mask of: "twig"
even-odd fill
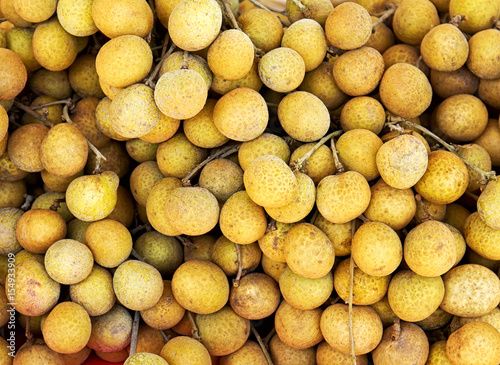
[[[275,231],[277,228],[276,224],[276,220],[272,218],[271,219],[268,224],[266,230],[266,232]]]
[[[457,156],[471,169],[482,176],[486,180],[493,180],[497,181],[497,177],[495,171],[485,171],[479,168],[461,156],[457,155],[457,149],[461,147],[461,146],[448,143],[426,128],[420,125],[407,120],[401,117],[397,117],[389,115],[387,115],[388,124],[386,122],[386,126],[393,124],[400,123],[409,127],[417,129],[423,133],[431,137],[439,143],[449,151],[453,153]]]
[[[31,331],[31,323],[30,325],[31,320],[31,316],[26,316],[26,326],[25,335],[27,340],[26,341],[30,347],[33,343],[34,339],[33,335]]]
[[[420,65],[423,59],[423,57],[424,56],[420,55],[417,60],[415,66],[420,69]]]
[[[72,103],[72,99],[70,98],[67,99],[59,100],[52,102],[47,103],[31,107],[33,109],[31,110],[36,110],[44,108],[50,106],[62,104],[70,104]]]
[[[147,224],[139,225],[130,231],[131,234],[133,235],[143,230],[150,231],[153,229],[149,223],[145,223]]]
[[[465,195],[466,195],[475,200],[476,202],[479,198],[479,196],[476,196],[478,195],[472,193],[472,192],[466,190]]]
[[[96,166],[93,172],[93,174],[99,173],[101,168],[101,164],[102,160],[107,160],[107,159],[90,141],[86,138],[89,148],[93,151],[96,156]],[[68,109],[69,111],[69,104],[66,104],[63,108],[63,113],[62,115],[64,120],[69,124],[75,125],[75,123],[70,119]]]
[[[317,218],[319,214],[319,210],[317,209],[316,209],[313,214],[310,220],[310,223],[313,224],[314,224],[314,223]]]
[[[162,47],[162,51],[160,56],[160,60],[163,59],[167,51],[167,47],[170,40],[170,37],[168,32],[166,32],[163,43]]]
[[[53,203],[52,204],[49,208],[50,210],[57,211],[59,209],[60,205],[62,202],[66,202],[66,200],[65,198],[61,198],[59,199],[54,199]]]
[[[238,151],[242,143],[239,144],[227,146],[219,149],[213,154],[209,156],[203,161],[191,170],[182,180],[182,186],[190,186],[191,184],[190,179],[203,167],[211,161],[218,158],[223,158],[232,154]]]
[[[161,59],[156,66],[147,79],[144,80],[144,84],[148,86],[153,89],[155,88],[155,84],[153,80],[157,75],[166,59],[172,54],[176,47],[176,46],[173,42],[172,44],[168,50],[162,57]]]
[[[305,18],[311,18],[311,16],[310,9],[306,6],[299,0],[292,0],[292,3],[296,5],[299,9],[299,10]]]
[[[134,249],[132,249],[131,254],[132,256],[142,262],[146,262],[144,258],[145,257],[143,257]]]
[[[354,259],[351,253],[350,260],[350,264],[349,271],[350,269],[349,290],[349,299],[348,303],[349,321],[349,335],[351,346],[351,355],[353,360],[353,364],[356,365],[356,361],[355,348],[353,330],[353,302],[354,268]],[[352,220],[351,223],[352,236],[354,236],[356,229],[356,224],[355,220]]]
[[[136,353],[138,337],[138,333],[140,320],[140,313],[139,311],[135,311],[132,327],[132,336],[130,346],[130,350],[129,355],[132,356]]]
[[[382,13],[376,22],[372,24],[372,31],[380,24],[384,22],[391,16],[393,15],[397,8],[397,5],[393,3],[387,3],[386,5],[388,9]]]
[[[327,53],[332,56],[337,56],[345,52],[344,51],[331,45],[327,47]]]
[[[274,326],[272,329],[266,336],[263,340],[264,345],[268,348],[268,345],[272,337],[276,334],[276,330]]]
[[[14,100],[14,106],[24,111],[39,120],[43,122],[46,126],[50,128],[54,126],[54,124],[47,120],[47,115],[43,113],[41,114],[38,113],[34,111],[31,107],[27,106],[16,100]]]
[[[467,16],[465,15],[456,15],[452,17],[449,22],[450,24],[455,26],[458,27],[458,26],[462,21],[466,21],[467,20]]]
[[[235,244],[237,252],[238,268],[237,275],[235,279],[233,281],[233,286],[237,288],[238,287],[239,287],[241,276],[242,278],[243,267],[241,251],[240,245],[236,243]]]
[[[259,344],[268,363],[268,365],[273,365],[273,363],[268,351],[260,336],[255,328],[252,323],[250,323],[251,329]]]
[[[367,218],[362,214],[359,217],[358,215],[358,219],[360,219],[363,223],[367,223],[371,222],[371,220]]]
[[[181,69],[188,69],[189,66],[188,63],[189,52],[185,50],[184,49],[183,56],[183,62],[181,66]]]
[[[341,174],[345,172],[345,169],[343,165],[340,161],[338,155],[338,151],[336,150],[334,138],[332,138],[331,141],[331,148],[335,166],[336,168],[336,173],[337,175]]]
[[[194,244],[190,238],[183,236],[180,235],[175,237],[185,246],[189,248],[194,248]]]
[[[24,211],[26,211],[30,209],[31,205],[32,204],[34,200],[34,196],[27,194],[26,194],[25,198],[25,202],[21,205],[20,209]]]
[[[423,216],[421,221],[422,223],[433,219],[433,218],[430,212],[429,211],[428,207],[423,200],[423,199],[420,194],[416,194],[415,197],[416,202],[417,206],[421,206],[421,207],[423,211]]]
[[[330,303],[330,305],[333,305],[340,301],[341,298],[337,296],[336,298],[331,300]]]
[[[201,341],[201,337],[199,335],[199,331],[192,313],[193,312],[187,311],[189,321],[190,321],[192,328],[192,337],[197,340],[200,341]]]
[[[0,18],[0,22],[4,22],[7,21],[7,18]]]
[[[14,114],[15,113],[11,113],[9,116],[9,123],[13,125],[17,128],[21,127],[22,125],[16,122],[16,118]]]
[[[259,1],[255,0],[249,0],[252,4],[259,8],[269,11],[272,13],[278,13],[283,15],[287,15],[285,11],[281,11],[269,8],[260,3]],[[281,22],[283,26],[288,27],[290,26],[290,23],[285,21],[285,20],[278,16],[277,17]]]
[[[291,165],[292,170],[297,171],[302,171],[305,166],[307,160],[323,145],[331,138],[335,137],[336,136],[340,136],[343,132],[342,130],[338,130],[327,135],[317,142],[310,151],[309,151],[301,158],[297,160],[292,161],[290,165]]]
[[[165,342],[166,344],[172,337],[171,335],[167,335],[164,331],[165,330],[160,330],[160,332],[162,335]]]

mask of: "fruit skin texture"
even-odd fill
[[[158,355],[150,353],[146,353],[142,352],[144,353],[137,353],[127,358],[125,362],[124,361],[124,365],[169,365],[163,358]]]
[[[469,41],[469,56],[467,62],[467,67],[477,76],[482,79],[496,79],[500,77],[500,67],[495,60],[500,56],[500,31],[496,29],[488,29],[477,33],[472,36]]]
[[[462,327],[450,335],[446,343],[446,354],[449,360],[455,365],[494,365],[500,363],[500,334],[491,324],[483,322],[472,322],[466,324]]]
[[[66,201],[68,208],[75,217],[83,221],[89,222],[99,220],[105,218],[112,212],[115,207],[117,199],[117,190],[119,182],[118,176],[113,171],[107,171],[99,175],[85,176],[78,177],[70,183],[66,192]]]
[[[429,155],[429,159],[427,169],[425,173],[422,177],[415,185],[415,190],[425,199],[436,204],[448,204],[457,200],[467,189],[469,182],[469,177],[467,167],[459,157],[450,152],[441,150],[435,150]]]
[[[498,181],[490,180],[480,195],[477,202],[477,207],[479,215],[482,221],[487,225],[492,228],[496,230],[500,230],[500,182]]]
[[[500,8],[498,3],[494,1],[493,2],[486,0],[449,0],[449,9],[450,17],[452,18],[457,15],[465,15],[466,19],[458,24],[459,29],[469,34],[473,34],[493,26],[496,21],[498,20]]]
[[[241,26],[242,31],[248,35],[256,47],[266,52],[268,52],[277,47],[279,47],[283,36],[283,27],[277,16],[266,10],[255,8],[244,12],[237,19]]]
[[[190,260],[181,265],[176,271],[172,278],[172,291],[176,300],[186,309],[195,313],[204,314],[208,314],[216,312],[222,308],[226,304],[229,297],[229,285],[225,274],[220,267],[213,263],[208,261],[196,260]]]
[[[127,309],[116,303],[109,311],[102,315],[91,318],[92,328],[91,336],[88,342],[87,346],[96,351],[109,352],[119,351],[125,348],[130,344],[132,329],[132,317]]]
[[[417,117],[423,113],[430,105],[432,98],[432,88],[425,74],[415,66],[404,63],[397,63],[388,68],[381,79],[379,87],[380,95],[382,102],[387,109],[395,114],[407,119]]]
[[[69,33],[75,36],[80,37],[90,36],[99,30],[94,21],[92,14],[92,0],[63,0],[57,2],[57,15],[62,27]],[[112,13],[107,14],[111,15]]]
[[[290,92],[299,87],[303,80],[305,75],[305,64],[303,59],[298,52],[290,48],[284,47],[279,47],[270,51],[263,56],[259,62],[258,69],[259,75],[263,83],[272,90],[280,93]]]
[[[370,188],[367,181],[360,173],[353,171],[348,171],[340,175],[329,175],[322,179],[318,185],[316,201],[317,207],[322,216],[327,220],[333,223],[345,223],[354,219],[364,212],[369,205],[371,194]]]
[[[179,336],[170,339],[163,347],[160,354],[166,361],[167,359],[169,365],[181,365],[186,364],[207,365],[211,365],[212,363],[208,350],[198,341],[193,338],[185,336]]]
[[[248,340],[240,349],[231,354],[225,356],[221,358],[221,365],[235,365],[247,363],[255,365],[264,365],[268,364],[260,345],[253,341]]]
[[[393,30],[398,39],[399,39],[404,43],[412,45],[419,45],[426,34],[434,27],[439,25],[440,21],[438,13],[432,2],[428,0],[403,0],[394,14],[393,23]]]
[[[219,6],[215,0],[200,0],[190,1],[184,0],[176,5],[170,14],[168,21],[168,28],[171,39],[181,49],[192,52],[203,49],[210,45],[218,35],[222,24],[222,12]]]
[[[4,48],[0,48],[0,57],[2,60],[0,67],[0,76],[3,80],[2,85],[0,88],[0,100],[9,100],[15,97],[23,90],[27,80],[27,73],[26,68],[21,58],[15,53],[9,49]]]
[[[45,320],[42,330],[43,336],[49,348],[59,353],[70,354],[78,352],[86,346],[91,334],[91,321],[89,316],[85,309],[78,304],[71,302],[62,302],[53,309]]]
[[[69,239],[64,239],[56,242],[50,246],[45,255],[45,268],[50,276],[59,283],[69,285],[78,283],[87,278],[91,271],[94,263],[92,253],[88,247],[78,241]]]
[[[497,275],[489,269],[481,265],[473,264],[466,264],[455,267],[443,276],[445,287],[445,296],[440,306],[447,312],[462,317],[477,317],[488,314],[492,310],[500,303],[500,281]]]
[[[171,282],[167,280],[163,281],[164,286],[162,296],[156,305],[146,310],[141,311],[141,317],[149,327],[159,330],[163,330],[170,329],[181,321],[185,313],[185,309],[176,301],[171,288]]]

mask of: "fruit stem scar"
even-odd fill
[[[299,0],[292,0],[292,1],[299,9],[302,14],[307,18],[311,18],[311,16],[310,9]]]
[[[251,329],[259,344],[269,365],[273,365],[273,363],[268,351],[259,334],[255,328],[252,323],[250,323]]]
[[[192,327],[192,334],[193,338],[201,342],[201,338],[199,334],[199,331],[192,313],[191,311],[186,311],[190,322]]]

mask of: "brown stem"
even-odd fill
[[[340,161],[338,156],[338,152],[335,146],[335,143],[334,138],[331,138],[331,148],[335,166],[336,168],[336,173],[337,175],[341,174],[345,172],[345,169],[343,165]]]
[[[354,260],[351,253],[350,260],[349,272],[350,270],[349,288],[348,308],[349,314],[349,335],[351,346],[351,355],[353,360],[353,364],[356,365],[356,360],[354,340],[353,329],[353,296],[354,274],[354,265],[355,267]],[[352,236],[354,236],[356,229],[356,224],[355,220],[352,220],[351,225]]]
[[[393,15],[397,8],[397,5],[393,3],[387,3],[387,5],[386,5],[388,9],[381,14],[376,22],[372,24],[372,31],[380,24],[386,21],[389,17]]]
[[[139,232],[144,230],[149,231],[153,230],[150,224],[145,224],[143,225],[139,225],[130,231],[131,234],[133,235]]]
[[[193,312],[187,311],[189,321],[190,321],[192,328],[192,337],[197,340],[201,342],[201,338],[199,335],[199,331],[192,313]]]
[[[262,339],[255,328],[252,323],[250,323],[251,329],[259,344],[269,365],[273,365],[273,363],[268,351]]]
[[[26,211],[30,209],[31,205],[32,204],[34,200],[34,196],[27,194],[26,193],[25,200],[25,201],[20,208],[21,210]]]
[[[340,297],[336,297],[336,298],[331,300],[330,303],[330,305],[333,305],[340,301],[341,298]]]
[[[238,268],[237,275],[236,277],[233,281],[233,286],[237,288],[238,287],[239,287],[241,276],[242,278],[243,266],[242,261],[242,257],[240,245],[235,243],[236,248],[237,252]]]
[[[17,128],[21,127],[22,125],[16,122],[16,118],[14,114],[15,113],[13,113],[9,115],[9,123],[13,125]]]
[[[319,214],[319,210],[317,209],[316,209],[313,214],[310,220],[310,223],[313,224],[314,224],[314,223],[317,218]]]
[[[306,6],[299,0],[292,0],[292,3],[298,7],[302,15],[306,18],[310,18],[312,17],[311,14],[310,9]]]
[[[266,348],[268,348],[268,345],[272,337],[276,334],[276,330],[274,326],[272,329],[266,336],[263,340],[263,342]]]
[[[164,331],[165,330],[160,330],[160,334],[161,333],[163,338],[166,344],[171,338],[173,337],[171,335],[167,335]]]
[[[327,53],[332,56],[338,56],[343,53],[344,53],[344,50],[342,50],[331,45],[327,47]]]
[[[336,136],[340,136],[343,132],[344,131],[340,130],[331,133],[325,136],[316,143],[311,150],[306,153],[303,157],[297,160],[292,161],[290,165],[293,171],[300,171],[304,169],[307,160],[323,145],[331,138],[335,137]]]
[[[183,62],[181,66],[181,69],[188,69],[189,66],[188,63],[189,52],[185,50],[183,52]]]
[[[49,128],[53,127],[54,124],[47,120],[47,115],[43,113],[41,114],[38,113],[34,111],[31,107],[27,106],[16,100],[14,100],[14,106],[24,111],[37,119],[41,121]]]
[[[479,198],[480,197],[476,195],[469,191],[466,191],[465,194],[466,195],[475,200],[476,202]]]
[[[31,316],[26,316],[26,326],[25,335],[27,340],[26,341],[30,347],[33,343],[34,339],[33,335],[31,331],[31,323],[30,325],[31,320]]]
[[[358,219],[360,219],[363,223],[367,223],[371,222],[371,220],[367,218],[362,214],[359,217],[358,215]]]
[[[249,0],[252,4],[259,8],[269,11],[272,13],[278,13],[284,15],[286,15],[286,12],[273,9],[267,7],[260,3],[259,1],[255,0]],[[283,26],[288,27],[290,26],[290,23],[285,21],[285,20],[280,17],[277,16],[278,18],[281,22]]]
[[[401,325],[400,320],[399,318],[395,318],[391,336],[391,339],[393,342],[398,340],[400,338],[401,332]]]
[[[211,161],[218,158],[223,158],[229,155],[238,151],[242,143],[238,143],[240,144],[227,146],[219,149],[213,154],[209,156],[203,161],[190,171],[182,180],[182,186],[191,186],[190,179],[203,167]]]
[[[466,21],[467,20],[467,16],[465,15],[456,15],[452,17],[449,22],[450,24],[455,26],[458,27],[458,26],[462,21]]]
[[[168,50],[162,57],[156,66],[147,79],[144,80],[144,84],[148,86],[153,89],[154,89],[156,84],[152,81],[157,75],[166,59],[172,54],[176,47],[176,46],[173,42],[172,44]]]
[[[268,224],[266,230],[266,232],[275,231],[277,228],[276,224],[276,220],[272,218],[271,219]]]
[[[36,110],[44,108],[50,106],[64,104],[70,104],[72,103],[72,99],[70,98],[67,99],[59,100],[52,102],[47,103],[31,107],[33,109],[31,110]]]
[[[190,238],[188,237],[182,236],[180,235],[175,237],[185,246],[189,248],[194,248],[194,244]]]
[[[143,257],[134,249],[132,249],[131,254],[132,256],[142,262],[146,262],[144,258],[145,257]]]
[[[65,198],[62,198],[58,199],[54,199],[53,203],[52,204],[49,209],[55,211],[57,211],[59,208],[61,203],[66,202],[66,200]]]
[[[139,311],[135,311],[132,327],[132,336],[130,346],[130,350],[129,355],[132,356],[136,353],[137,348],[138,334],[140,319],[140,313]]]
[[[163,59],[167,51],[167,47],[170,40],[170,37],[168,32],[166,32],[163,43],[162,47],[162,51],[160,57],[160,59]]]

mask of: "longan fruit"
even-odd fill
[[[7,20],[8,22],[17,27],[29,27],[33,24],[21,17],[18,13],[15,8],[15,0],[6,0],[1,2],[0,11]]]
[[[61,239],[51,245],[47,250],[45,254],[44,265],[50,277],[61,284],[69,285],[78,283],[84,280],[90,275],[94,262],[93,255],[90,249],[84,244],[78,241],[70,239]]]
[[[106,157],[106,161],[101,161],[100,168],[101,171],[112,171],[117,174],[118,177],[123,178],[129,171],[131,160],[124,145],[114,140],[110,140],[107,144],[100,148],[100,152]],[[89,157],[85,170],[85,174],[93,174],[96,169],[97,163],[97,158],[94,152],[90,150]]]
[[[336,172],[333,156],[330,148],[325,145],[323,145],[315,151],[313,153],[307,160],[307,161],[300,171],[303,171],[313,180],[316,186],[325,176],[332,175]],[[300,146],[294,150],[290,158],[290,166],[300,159],[314,147],[315,143],[308,143]]]
[[[212,83],[213,77],[212,71],[209,66],[205,58],[195,54],[187,53],[180,51],[173,53],[167,57],[161,66],[157,76],[160,77],[165,73],[169,71],[176,70],[183,68],[186,68],[186,62],[187,64],[187,68],[197,71],[203,78],[206,82],[208,88],[210,88]]]
[[[85,98],[92,97],[102,99],[105,95],[101,88],[95,65],[96,56],[91,54],[84,54],[78,56],[70,67],[68,75],[71,87],[80,97]]]
[[[305,74],[305,62],[298,52],[288,47],[279,47],[270,51],[263,56],[259,62],[258,71],[259,69],[259,75],[263,83],[272,90],[283,93],[292,91],[298,87],[303,81]]]
[[[446,342],[446,355],[449,360],[458,365],[470,364],[478,361],[478,355],[481,359],[484,364],[497,364],[500,360],[500,334],[497,329],[488,323],[482,322],[470,322],[451,334]]]
[[[180,120],[178,119],[172,118],[160,112],[160,117],[157,123],[153,129],[144,135],[138,138],[146,142],[155,144],[164,142],[174,136],[178,129],[180,125]]]
[[[361,47],[367,43],[372,33],[372,22],[369,12],[362,6],[352,2],[347,2],[339,5],[332,10],[329,14],[325,24],[325,31],[328,41],[335,47],[344,50],[352,50]]]
[[[239,79],[235,80],[226,80],[214,75],[211,87],[212,90],[221,95],[224,95],[233,90],[237,88],[247,87],[256,91],[260,91],[263,85],[262,81],[259,76],[258,71],[258,60],[256,57],[253,62],[252,66],[250,70],[246,75]]]
[[[469,40],[469,56],[466,63],[469,70],[481,79],[496,79],[500,77],[500,66],[492,60],[500,56],[500,31],[496,29],[487,29],[474,34]]]
[[[325,27],[325,23],[329,14],[330,14],[333,9],[333,6],[330,0],[303,0],[302,4],[308,8],[310,14],[310,18],[316,21],[323,27]],[[306,18],[306,16],[300,8],[292,0],[287,0],[285,5],[286,7],[286,16],[292,23],[298,21],[299,19]]]
[[[154,185],[149,194],[146,204],[146,212],[148,220],[155,230],[163,234],[170,236],[176,236],[181,234],[181,232],[174,228],[167,218],[165,210],[165,204],[168,191],[182,186],[180,179],[173,177],[167,177],[160,180]]]
[[[374,48],[382,54],[390,47],[394,45],[396,41],[396,38],[392,30],[383,22],[382,23],[378,23],[372,31],[372,33],[368,41],[365,45],[366,46]],[[372,26],[380,19],[375,16],[371,16]]]
[[[31,76],[28,82],[30,88],[36,95],[45,95],[53,97],[57,100],[61,100],[70,97],[73,92],[70,85],[67,70],[59,71],[51,71],[43,68],[34,72]]]
[[[158,167],[156,161],[146,161],[137,166],[132,172],[130,178],[130,189],[132,194],[134,198],[138,203],[142,205],[146,205],[147,199],[149,194],[155,183],[162,179],[164,177]]]
[[[262,133],[261,135],[254,139],[242,143],[241,147],[238,151],[238,162],[243,171],[245,170],[252,161],[256,158],[263,155],[274,155],[280,158],[285,162],[288,163],[290,159],[290,148],[284,139],[274,134],[268,133]]]
[[[141,316],[145,323],[152,328],[160,330],[165,330],[171,328],[181,321],[185,313],[185,309],[177,302],[173,294],[172,289],[171,281],[167,280],[163,280],[163,292],[158,302],[151,308],[141,311]]]
[[[23,203],[25,199],[24,197],[27,192],[26,184],[24,180],[20,180],[11,182],[0,180],[0,209],[8,207],[20,208]]]
[[[404,43],[412,45],[419,45],[426,34],[434,27],[438,26],[440,22],[439,16],[436,8],[432,2],[428,0],[403,0],[395,11],[392,23],[394,34],[395,32],[396,37]]]
[[[92,5],[93,1],[85,0],[79,0],[75,1],[67,0],[63,0],[57,2],[57,16],[63,28],[69,33],[78,37],[83,37],[93,35],[99,30],[94,21],[92,14]],[[111,15],[112,13],[107,14]]]
[[[430,75],[430,81],[434,92],[442,98],[445,99],[451,96],[459,94],[475,94],[478,90],[478,95],[483,102],[487,103],[491,99],[486,98],[478,88],[482,81],[488,82],[489,80],[480,79],[471,72],[469,70],[465,65],[457,70],[449,72],[443,72],[435,70],[431,70]]]
[[[478,32],[492,27],[498,19],[500,7],[496,2],[492,2],[481,0],[472,2],[464,0],[449,0],[449,7],[450,19],[457,15],[466,16],[459,24],[458,27],[466,33],[471,34],[479,33]]]
[[[471,214],[470,214],[465,222],[464,231],[464,236],[468,246],[476,253],[489,260],[500,260],[500,253],[495,244],[499,231],[489,226],[482,220],[480,215],[477,211]]]
[[[497,142],[500,135],[500,125],[496,119],[489,119],[486,127],[482,134],[476,139],[473,142],[481,146],[488,151],[488,153],[490,156],[493,166],[500,166],[500,147]]]
[[[89,340],[87,346],[96,351],[109,352],[114,352],[124,349],[130,344],[132,331],[132,317],[127,309],[116,303],[109,311],[102,315],[93,317],[91,319],[92,332]]]
[[[211,365],[212,361],[209,353],[205,346],[200,342],[193,338],[185,336],[179,336],[173,338],[166,343],[161,350],[160,354],[163,359],[167,360],[169,365],[193,364],[206,365]]]
[[[23,248],[33,253],[44,254],[51,245],[57,241],[65,238],[67,230],[66,223],[62,216],[58,213],[49,209],[31,209],[22,215],[19,219],[16,226],[16,235],[17,239]]]
[[[0,90],[0,100],[7,100],[12,99],[18,95],[25,87],[27,79],[27,70],[21,58],[14,52],[5,48],[0,48],[0,56],[3,61],[0,67],[0,75],[3,81]]]
[[[277,16],[266,10],[255,8],[244,12],[237,19],[242,31],[248,35],[255,46],[265,52],[268,52],[280,46],[283,35],[283,26]]]
[[[367,129],[375,134],[379,134],[383,127],[386,120],[385,111],[381,103],[377,100],[371,97],[365,96],[358,97],[355,97],[351,99],[343,106],[340,117],[340,124],[343,130],[347,132],[347,131],[360,128]]]
[[[156,160],[156,155],[158,144],[156,143],[152,143],[146,142],[138,138],[126,141],[125,145],[127,152],[131,158],[135,160],[136,162],[141,163],[148,161],[152,161]]]
[[[13,0],[14,8],[18,15],[22,18],[28,22],[36,23],[40,23],[48,19],[53,15],[56,10],[56,5],[57,1],[53,0],[47,0],[39,2],[34,2],[30,0]]]
[[[31,172],[39,172],[43,170],[43,166],[41,162],[40,151],[43,138],[45,137],[49,130],[48,128],[43,125],[35,124],[29,124],[21,127],[15,130],[10,136],[8,140],[8,151],[11,161],[19,168],[24,171]]]
[[[20,28],[14,27],[6,32],[4,36],[6,41],[6,47],[2,48],[7,48],[15,52],[22,60],[28,72],[37,71],[41,66],[36,60],[33,53],[32,38],[33,40],[34,28]]]
[[[271,339],[269,343],[269,350],[270,354],[273,364],[280,365],[316,365],[316,352],[314,346],[306,349],[296,349],[287,345],[280,340],[279,336],[276,333]]]
[[[216,197],[219,202],[224,203],[233,194],[238,191],[243,190],[244,187],[243,182],[243,170],[234,162],[230,160],[221,158],[211,161],[205,165],[201,171],[198,183],[200,187],[207,189]]]
[[[484,171],[491,171],[492,166],[491,162],[491,158],[488,153],[484,148],[477,144],[471,143],[460,147],[457,152],[458,155],[479,168]],[[469,184],[467,189],[472,192],[477,190],[481,187],[481,183],[484,177],[475,171],[468,167],[467,166],[469,177]],[[488,196],[486,193],[484,197]]]
[[[224,272],[228,276],[236,276],[238,271],[238,257],[237,244],[231,241],[224,236],[220,236],[211,247],[210,250],[211,261],[218,265]],[[252,273],[259,264],[262,254],[258,245],[255,241],[254,243],[242,245],[239,247],[240,249],[242,269]]]

